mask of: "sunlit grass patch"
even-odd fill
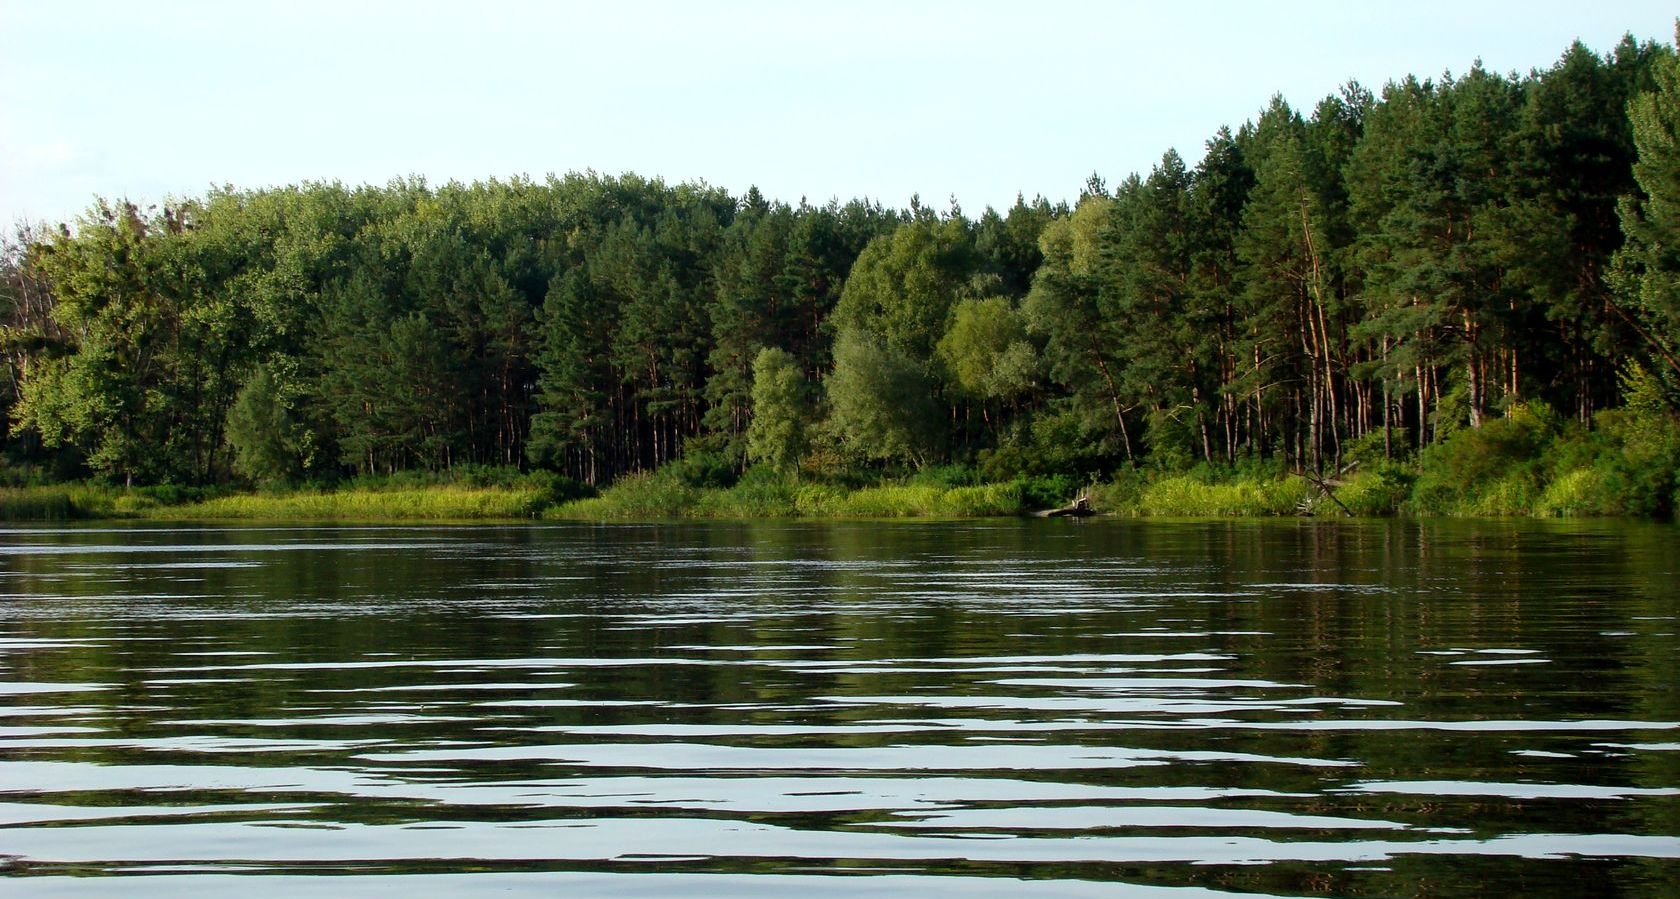
[[[240,494],[177,506],[159,507],[146,510],[145,517],[161,519],[374,521],[508,519],[528,518],[536,515],[549,500],[547,492],[537,487],[488,487],[436,486],[417,488],[382,490],[360,489],[282,494]]]
[[[1208,483],[1189,476],[1172,476],[1153,482],[1143,489],[1137,505],[1138,515],[1176,517],[1257,517],[1291,515],[1313,505],[1313,489],[1305,479],[1293,476],[1272,480],[1241,479],[1225,483]]]

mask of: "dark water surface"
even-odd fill
[[[0,529],[0,895],[332,896],[591,895],[1056,896],[1279,894],[1676,896],[1680,885],[1680,530],[1650,524],[998,522],[413,528]]]

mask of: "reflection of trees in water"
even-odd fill
[[[633,780],[647,802],[617,815],[697,815],[658,803],[659,777],[769,777],[788,770],[638,771],[634,766],[679,743],[797,753],[844,765],[840,750],[955,750],[1138,752],[1155,764],[963,772],[963,776],[1099,789],[1188,785],[1271,791],[1212,805],[1470,829],[1479,838],[1515,833],[1675,834],[1680,828],[1673,797],[1585,800],[1347,790],[1362,783],[1446,781],[1672,788],[1680,784],[1675,752],[1614,747],[1671,740],[1672,731],[1571,729],[1583,720],[1679,721],[1672,528],[1607,522],[1035,521],[969,522],[730,522],[650,526],[43,532],[29,541],[86,551],[2,555],[8,635],[66,642],[3,654],[8,681],[112,685],[88,692],[6,697],[7,705],[87,710],[19,724],[87,723],[101,742],[30,749],[31,757],[132,766],[165,765],[368,771],[364,753],[420,746],[445,753],[442,761],[374,766],[387,779],[478,787],[518,781]],[[1145,863],[1125,876],[1142,882],[1393,895],[1457,870],[1496,881],[1532,878],[1533,861],[1400,857],[1364,879],[1309,863],[1278,863],[1251,870]],[[319,795],[318,821],[535,820],[597,812],[513,802],[469,810],[401,795]],[[839,812],[741,813],[740,818],[803,830],[878,828],[904,819],[893,807]],[[905,867],[1031,876],[1116,877],[1090,862],[969,863],[910,860]],[[1634,894],[1662,869],[1659,862],[1567,862]],[[567,761],[571,745],[625,745],[624,770]],[[173,793],[168,802],[299,801],[299,794]],[[857,772],[796,769],[815,791],[858,788]],[[448,759],[451,747],[549,750],[526,759]],[[738,858],[693,863],[701,870],[786,870],[793,862]],[[76,801],[147,805],[159,798],[90,786]],[[210,754],[168,742],[187,737],[255,742]],[[332,541],[338,548],[245,551],[228,546]],[[1263,761],[1288,758],[1356,762],[1341,768]],[[1499,730],[1498,721],[1552,723],[1544,730]],[[868,777],[923,778],[927,771],[878,771]],[[1384,729],[1389,720],[1440,725]]]

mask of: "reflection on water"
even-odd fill
[[[1680,878],[1680,598],[1673,528],[1619,524],[1005,522],[597,527],[0,530],[0,867],[9,895],[224,895],[241,887],[288,895],[828,895],[1109,896],[1116,886],[1176,899],[1233,894],[1441,895],[1508,890],[1534,895],[1669,895]]]

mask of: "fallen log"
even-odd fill
[[[1062,517],[1086,517],[1098,514],[1091,506],[1088,494],[1082,493],[1069,504],[1062,507],[1038,511],[1034,513],[1035,517],[1047,518]]]

